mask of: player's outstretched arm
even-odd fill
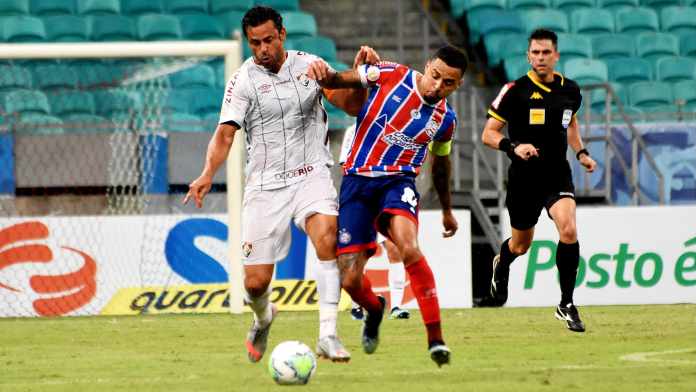
[[[324,96],[335,106],[339,108],[348,114],[355,117],[359,114],[361,109],[367,98],[367,89],[362,88],[344,89],[323,89]],[[380,57],[374,49],[368,46],[362,46],[356,54],[353,64],[353,70],[357,69],[360,65],[367,64],[375,64],[380,61]]]
[[[348,70],[341,72],[337,72],[333,69],[323,60],[316,60],[309,65],[307,72],[307,76],[311,79],[316,80],[321,87],[328,89],[351,88],[359,88],[363,87],[360,77],[357,70]]]
[[[442,237],[450,237],[454,235],[458,228],[458,224],[452,212],[450,187],[451,165],[449,155],[442,155],[432,154],[432,166],[431,173],[434,187],[438,195],[443,213],[443,226],[445,230]]]
[[[210,141],[207,149],[205,165],[201,175],[189,185],[189,190],[183,201],[185,205],[192,197],[198,209],[202,207],[203,200],[211,188],[214,175],[227,157],[233,142],[235,133],[238,129],[237,125],[223,124],[219,124],[215,132]]]
[[[567,137],[568,143],[575,153],[578,154],[578,159],[580,163],[585,168],[587,172],[593,172],[597,164],[584,147],[581,139],[578,127],[577,120],[574,115],[568,127]]]

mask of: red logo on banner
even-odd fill
[[[83,259],[84,263],[79,270],[68,273],[53,275],[34,275],[30,277],[29,284],[32,290],[38,294],[49,294],[33,301],[33,309],[41,316],[57,316],[64,315],[89,303],[95,295],[96,289],[96,263],[92,257],[80,250],[61,245],[61,249],[77,254]],[[15,264],[34,263],[56,263],[51,248],[44,244],[38,243],[27,243],[33,240],[43,240],[49,237],[49,231],[47,226],[40,222],[33,221],[13,225],[0,231],[0,271]],[[16,292],[21,292],[21,290],[0,281],[0,289]],[[55,294],[64,294],[59,297]]]

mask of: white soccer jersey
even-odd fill
[[[342,166],[344,164],[350,152],[355,134],[355,130],[356,128],[354,123],[345,130],[340,151],[339,162]]]
[[[246,187],[256,189],[277,189],[299,181],[321,166],[329,166],[333,163],[328,146],[328,130],[327,115],[321,103],[322,91],[317,82],[306,77],[308,65],[319,57],[301,52],[289,50],[285,61],[277,74],[268,71],[263,67],[254,63],[253,58],[247,59],[227,84],[221,110],[220,123],[232,122],[245,128],[247,144]]]

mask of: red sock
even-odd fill
[[[426,327],[428,338],[428,342],[437,341],[443,341],[440,323],[440,312],[434,277],[432,271],[424,257],[416,262],[407,266],[406,269],[409,275],[411,286],[418,303],[424,323]]]
[[[372,290],[371,282],[366,275],[363,275],[361,287],[357,290],[353,290],[347,289],[346,290],[353,300],[369,312],[379,312],[382,308],[382,304]]]

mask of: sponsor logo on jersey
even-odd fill
[[[392,145],[396,145],[402,148],[414,151],[418,151],[422,146],[421,144],[415,142],[414,139],[408,136],[401,132],[392,133],[383,135],[382,139],[387,143]]]
[[[530,97],[530,99],[535,100],[542,100],[543,98],[543,97],[539,92],[535,91],[535,93],[534,91]]]
[[[395,102],[400,103],[402,99],[400,96],[395,95],[393,96],[392,97],[392,98]]]
[[[259,93],[264,94],[271,92],[273,86],[271,84],[265,83],[261,85],[258,88]]]
[[[287,172],[278,173],[274,176],[276,180],[280,180],[294,178],[309,174],[315,169],[311,164],[306,166],[286,171]]]
[[[571,110],[565,109],[567,110],[564,110],[562,118],[562,126],[566,129],[569,125],[572,119],[572,110]]]
[[[434,120],[430,120],[427,124],[425,128],[426,134],[431,138],[433,138],[437,131],[440,125]]]

